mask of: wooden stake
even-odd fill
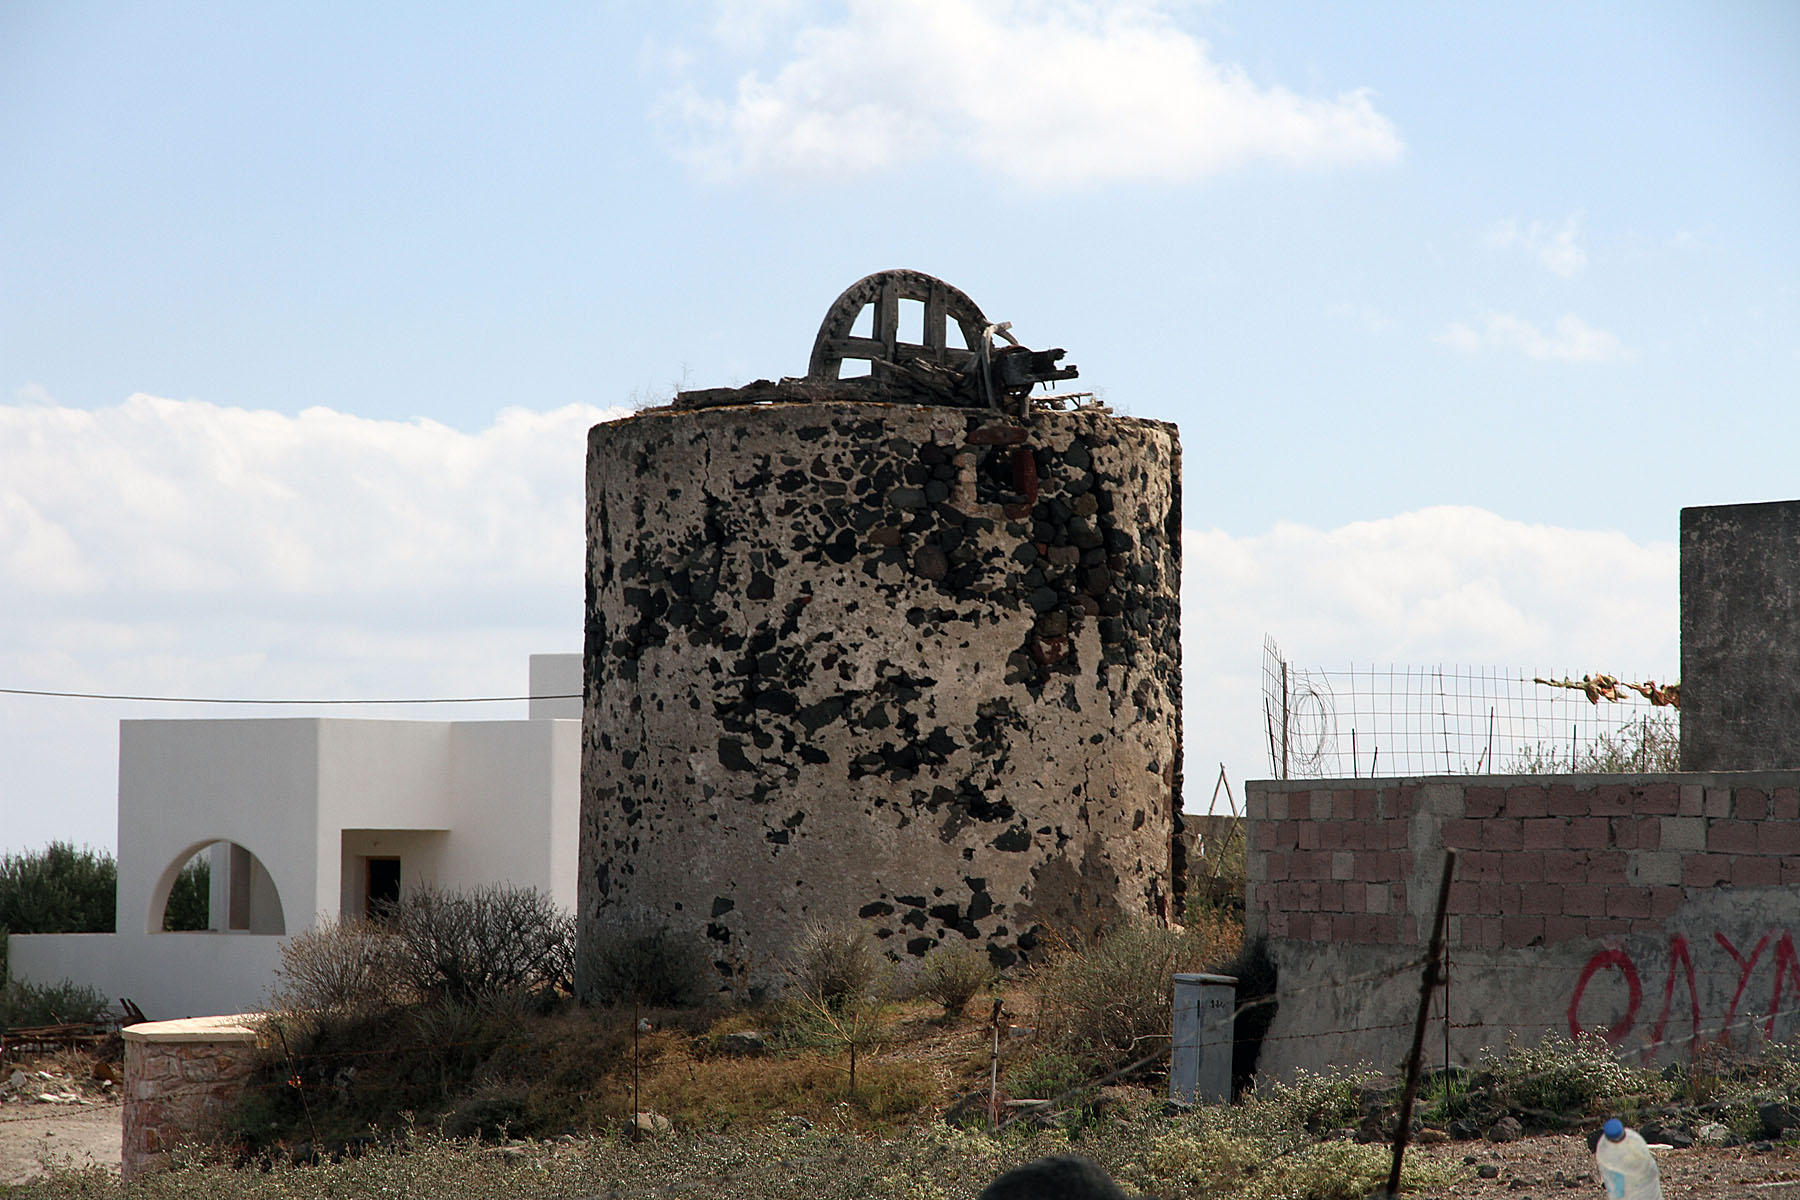
[[[1390,1198],[1398,1197],[1403,1158],[1409,1135],[1412,1112],[1418,1089],[1424,1036],[1428,1019],[1431,995],[1437,985],[1442,955],[1448,900],[1456,858],[1455,850],[1445,851],[1445,861],[1431,937],[1421,982],[1421,991],[1405,1084],[1395,1130],[1393,1160],[1385,1194]]]

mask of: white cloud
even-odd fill
[[[1221,760],[1235,783],[1269,775],[1261,703],[1261,644],[1266,633],[1298,667],[1341,671],[1351,666],[1480,666],[1559,676],[1599,671],[1664,679],[1678,670],[1678,551],[1674,543],[1637,544],[1622,534],[1521,523],[1478,508],[1440,507],[1327,529],[1285,523],[1252,538],[1190,528],[1184,536],[1183,666],[1189,807],[1203,807]]]
[[[1367,88],[1319,99],[1256,83],[1238,66],[1213,61],[1208,44],[1181,29],[1155,0],[1111,4],[1085,0],[852,0],[840,22],[807,24],[793,35],[790,56],[771,71],[743,73],[728,99],[688,86],[667,95],[658,113],[687,143],[681,154],[696,168],[715,176],[761,173],[794,178],[832,178],[868,174],[944,154],[1035,186],[1120,180],[1195,178],[1264,160],[1301,168],[1395,162],[1404,148],[1392,122],[1377,110]],[[766,11],[753,22],[760,40]]]
[[[1627,361],[1634,355],[1614,334],[1590,325],[1574,314],[1564,314],[1548,332],[1517,316],[1503,313],[1487,313],[1477,327],[1464,323],[1454,323],[1435,340],[1459,350],[1471,353],[1491,349],[1519,351],[1533,360],[1591,364]]]
[[[1533,257],[1547,270],[1561,278],[1570,279],[1581,273],[1587,265],[1587,254],[1578,241],[1580,230],[1580,214],[1570,215],[1559,227],[1542,221],[1533,221],[1525,225],[1513,220],[1499,222],[1488,230],[1484,239],[1489,246],[1499,249],[1522,249]]]

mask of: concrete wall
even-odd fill
[[[1792,1035],[1800,1000],[1800,887],[1800,771],[1656,776],[1501,777],[1265,782],[1248,784],[1247,932],[1266,935],[1279,972],[1281,1005],[1259,1068],[1277,1075],[1359,1061],[1394,1069],[1409,1043],[1419,984],[1415,962],[1426,944],[1446,847],[1459,851],[1448,926],[1452,1058],[1465,1063],[1513,1034],[1531,1043],[1548,1033],[1600,1033],[1624,1052],[1652,1061],[1686,1055],[1698,1039],[1725,1037],[1740,1045]],[[1429,1035],[1433,1062],[1442,1059],[1442,1004]]]
[[[1075,931],[1128,918],[1166,918],[1173,894],[1171,832],[1180,804],[1179,449],[1172,426],[1096,413],[1035,414],[1026,426],[987,411],[855,403],[648,412],[593,428],[589,453],[589,574],[580,909],[584,947],[617,927],[660,922],[707,938],[720,972],[733,983],[764,984],[805,922],[865,919],[903,961],[945,941],[983,943],[997,963],[1028,955],[1047,925]]]
[[[1683,770],[1759,770],[1800,767],[1800,501],[1686,508],[1681,511],[1681,755]]]

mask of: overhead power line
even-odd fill
[[[512,696],[383,698],[369,699],[281,699],[167,696],[119,694],[11,688],[0,688],[0,694],[75,699],[196,704],[318,706],[420,704],[461,704],[573,699],[583,699],[582,694],[563,694]]]

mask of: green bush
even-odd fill
[[[65,1023],[84,1023],[99,1021],[109,1008],[108,999],[96,989],[65,980],[57,984],[39,985],[21,981],[8,981],[0,991],[0,1031],[15,1028],[28,1028]]]
[[[666,927],[617,929],[598,936],[585,950],[583,999],[594,1004],[621,1004],[633,1001],[655,1007],[690,1007],[704,1002],[712,992],[712,970],[703,948],[693,936],[680,937]]]
[[[1632,1067],[1620,1061],[1610,1046],[1597,1036],[1586,1036],[1577,1042],[1554,1034],[1532,1048],[1510,1043],[1504,1052],[1484,1049],[1483,1066],[1474,1083],[1489,1090],[1498,1104],[1526,1124],[1559,1129],[1571,1119],[1629,1108],[1636,1103],[1660,1100],[1669,1089],[1657,1072]]]
[[[944,1007],[947,1016],[954,1016],[963,1012],[971,999],[978,993],[990,988],[999,977],[985,952],[967,943],[958,945],[943,945],[927,954],[913,986],[914,994],[935,1001]]]
[[[204,931],[210,927],[210,863],[206,852],[202,851],[183,866],[172,887],[164,912],[163,927],[166,931]]]

